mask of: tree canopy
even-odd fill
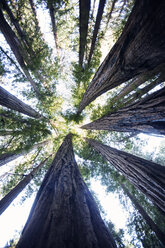
[[[0,147],[0,194],[3,201],[17,188],[21,191],[19,184],[28,184],[22,201],[31,196],[33,192],[37,192],[46,172],[51,170],[52,158],[56,153],[68,134],[72,133],[73,150],[76,155],[77,164],[85,182],[90,188],[91,178],[99,179],[109,192],[117,194],[122,206],[130,213],[127,222],[127,228],[120,230],[115,230],[115,224],[105,219],[106,225],[112,234],[118,247],[163,247],[163,243],[155,233],[137,209],[134,203],[126,204],[129,193],[135,198],[154,224],[159,226],[161,233],[165,233],[164,199],[163,195],[165,182],[165,174],[164,170],[165,162],[165,92],[164,74],[165,60],[165,0],[84,0],[1,0],[0,5]],[[146,177],[150,179],[150,165],[155,165],[154,169],[161,168],[157,173],[152,172],[153,181],[150,194],[146,181]],[[98,152],[97,145],[90,147],[89,143],[102,144],[103,158]],[[130,164],[129,172],[122,164],[122,170],[118,169],[121,165],[122,159]],[[154,191],[154,203],[158,198],[159,204],[153,204],[149,197]],[[16,240],[11,240],[5,247],[15,247]],[[142,186],[140,179],[143,175],[143,191],[138,191]],[[101,205],[94,193],[94,197],[102,211]],[[151,143],[152,138],[160,142],[155,144]],[[128,195],[123,189],[122,184],[127,189]],[[157,179],[159,187],[154,185]],[[105,145],[113,148],[104,149]],[[138,162],[133,164],[135,157]],[[133,182],[128,181],[129,175]],[[147,164],[147,170],[142,168]],[[130,238],[126,240],[128,233]]]

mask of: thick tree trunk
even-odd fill
[[[99,248],[105,248],[116,247],[112,237],[111,236],[100,215],[96,204],[94,200],[82,178],[75,160],[71,140],[71,135],[68,135],[59,149],[49,170],[46,175],[34,202],[30,215],[25,226],[21,237],[16,247],[19,248],[77,248],[88,248],[92,247]]]
[[[24,50],[21,45],[17,37],[9,25],[6,21],[3,14],[2,10],[0,8],[0,29],[6,40],[16,58],[25,75],[29,81],[35,92],[38,97],[40,97],[40,93],[36,85],[36,84],[32,78],[26,67],[24,59],[22,55],[22,53]]]
[[[96,141],[91,139],[87,139],[87,142],[98,152],[104,157],[120,172],[138,189],[148,197],[159,209],[165,213],[165,167],[155,163],[138,157],[133,155],[102,144]]]
[[[116,112],[108,114],[93,122],[83,126],[81,127],[85,129],[106,130],[122,132],[139,132],[151,134],[161,135],[165,135],[165,86],[164,88],[152,94],[137,102],[136,103],[120,109]]]
[[[104,8],[106,0],[100,0],[99,5],[99,6],[98,10],[95,24],[93,34],[91,45],[89,56],[88,61],[88,67],[92,58],[96,43],[97,35],[98,37],[98,32],[100,28],[100,24],[102,19],[103,11],[104,13]]]
[[[130,199],[134,205],[136,209],[137,209],[144,219],[153,232],[155,232],[155,233],[157,237],[162,243],[163,244],[165,245],[165,233],[163,233],[160,229],[154,222],[147,213],[144,209],[139,203],[137,199],[131,194],[124,184],[121,184],[121,186],[124,192]]]
[[[21,192],[33,178],[34,176],[39,170],[44,165],[48,159],[47,157],[43,162],[42,162],[36,167],[27,175],[24,178],[24,179],[19,182],[11,191],[0,200],[0,215],[5,211],[12,202]]]
[[[165,1],[163,0],[153,1],[155,0],[136,0],[135,5],[129,17],[125,27],[121,35],[116,43],[99,68],[94,77],[92,81],[88,87],[86,92],[79,106],[79,113],[91,102],[99,96],[105,92],[109,90],[142,73],[152,70],[159,65],[165,62],[165,44],[164,40],[165,34]]]
[[[42,118],[42,115],[41,115],[33,109],[28,105],[24,103],[16,97],[0,86],[0,105],[4,106],[8,108],[19,112],[34,118]]]
[[[47,139],[46,141],[44,141],[34,145],[33,146],[30,150],[23,150],[20,152],[19,153],[15,152],[11,152],[5,153],[0,155],[0,166],[2,166],[18,158],[19,157],[24,155],[30,152],[36,148],[47,144],[48,143]]]
[[[87,42],[88,24],[89,20],[90,4],[90,0],[79,0],[79,18],[80,16],[79,25],[80,38],[79,47],[79,63],[81,67],[83,66],[83,62],[85,50]]]

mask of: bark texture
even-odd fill
[[[75,160],[73,150],[72,148],[71,135],[68,135],[59,149],[49,170],[45,177],[43,182],[37,195],[27,222],[24,228],[21,238],[16,247],[19,248],[84,248],[105,248],[116,247],[116,246],[108,230],[100,216],[98,209],[94,200],[82,178]]]
[[[119,171],[138,189],[148,197],[164,214],[165,212],[165,167],[150,161],[141,158],[133,155],[102,144],[97,141],[91,139],[87,139],[87,142],[98,152],[104,157]]]
[[[163,0],[153,1],[155,0],[136,0],[134,7],[130,15],[123,31],[120,37],[103,62],[96,73],[92,81],[88,87],[86,92],[79,106],[78,112],[80,113],[87,105],[99,96],[105,92],[142,73],[152,70],[159,65],[165,62],[165,44],[164,40],[165,34],[165,1]]]
[[[35,168],[26,176],[25,175],[24,179],[19,182],[11,191],[0,200],[0,216],[3,213],[12,202],[21,192],[28,184],[34,176],[39,170],[44,165],[48,159],[47,157],[43,162],[42,162]]]
[[[108,114],[93,122],[83,126],[81,128],[88,129],[105,130],[123,132],[141,132],[151,134],[161,135],[165,135],[165,87],[137,102],[136,103],[120,109],[116,112]]]
[[[124,192],[130,199],[134,205],[136,209],[137,209],[144,219],[148,225],[151,229],[153,231],[154,231],[157,237],[162,243],[163,244],[165,245],[165,233],[162,232],[158,226],[154,222],[147,213],[144,208],[140,205],[138,201],[129,191],[124,184],[121,184],[121,186]]]
[[[80,16],[79,25],[80,38],[79,49],[79,63],[81,67],[83,66],[83,62],[85,50],[87,42],[88,24],[89,20],[90,4],[90,0],[79,0],[79,18]]]
[[[34,118],[42,118],[42,116],[32,108],[28,105],[24,103],[16,97],[0,86],[0,105],[4,106],[8,108],[19,112]]]
[[[98,37],[98,32],[100,28],[101,21],[103,13],[106,0],[100,0],[99,5],[99,6],[98,10],[95,24],[93,34],[91,45],[89,56],[88,61],[88,65],[89,65],[92,58],[96,43],[97,35]]]

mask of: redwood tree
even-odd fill
[[[27,175],[14,187],[11,191],[0,200],[0,216],[3,213],[12,202],[21,192],[28,184],[35,175],[42,167],[46,162],[49,159],[47,158],[43,161],[36,167]]]
[[[19,112],[34,118],[42,118],[42,116],[32,108],[28,105],[23,102],[16,97],[0,86],[0,105],[4,106],[8,108]]]
[[[155,92],[141,100],[133,104],[120,109],[118,111],[110,113],[91,123],[82,126],[82,128],[87,129],[106,130],[122,132],[141,132],[150,134],[165,135],[165,87]]]
[[[136,0],[132,11],[121,35],[116,43],[108,54],[96,73],[92,81],[88,87],[86,92],[79,106],[79,113],[91,102],[99,96],[105,92],[142,73],[152,70],[159,65],[165,62],[165,44],[164,40],[165,34],[165,1],[163,0],[153,1],[155,0]]]
[[[165,167],[155,163],[133,155],[116,149],[103,144],[95,140],[91,139],[86,139],[89,144],[98,152],[104,157],[119,171],[138,189],[146,195],[159,209],[165,213]]]
[[[65,139],[58,151],[51,166],[44,179],[36,198],[21,237],[16,247],[19,248],[42,248],[54,247],[63,248],[68,247],[72,248],[103,247],[108,248],[116,246],[112,237],[100,216],[97,206],[92,196],[82,178],[75,160],[71,140],[71,133]]]
[[[130,199],[135,207],[139,212],[142,216],[148,225],[151,229],[152,230],[154,231],[157,237],[162,243],[163,244],[165,245],[165,233],[162,232],[158,225],[156,225],[149,215],[147,213],[144,208],[140,205],[139,201],[135,198],[135,196],[130,193],[127,187],[123,184],[121,184],[121,186],[124,192]]]

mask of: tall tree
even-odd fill
[[[85,50],[87,42],[88,24],[89,20],[90,4],[90,0],[79,0],[79,30],[80,34],[79,51],[79,63],[81,67],[83,66],[83,62]]]
[[[131,194],[126,186],[127,185],[121,184],[121,186],[125,194],[129,197],[136,209],[137,209],[144,219],[149,226],[155,233],[157,237],[162,243],[163,244],[165,245],[165,233],[162,232],[158,225],[156,225],[149,215],[147,213],[144,208],[140,205],[139,201]]]
[[[17,60],[25,75],[29,81],[35,92],[38,97],[40,97],[40,93],[36,84],[32,78],[27,68],[26,64],[22,55],[22,52],[25,53],[25,51],[22,46],[14,31],[12,30],[10,26],[5,19],[3,13],[1,9],[0,10],[0,29],[10,47]]]
[[[24,103],[16,97],[0,86],[0,105],[4,106],[8,108],[19,112],[34,118],[43,118],[42,115],[41,115],[28,105]]]
[[[100,216],[97,206],[94,200],[82,178],[75,160],[71,140],[71,133],[65,139],[58,151],[50,168],[46,175],[37,195],[28,219],[23,231],[20,239],[16,247],[19,248],[23,247],[25,248],[42,247],[46,248],[51,247],[56,247],[61,248],[68,247],[72,248],[89,247],[106,247],[104,248],[116,247],[115,243],[112,237]]]
[[[43,161],[37,166],[27,175],[14,187],[11,191],[0,200],[0,216],[3,213],[12,202],[21,192],[28,184],[33,178],[35,175],[42,167],[46,162],[49,159],[47,158]]]
[[[5,153],[0,155],[0,166],[2,166],[16,159],[21,156],[22,156],[35,149],[41,146],[43,146],[47,144],[48,142],[48,140],[47,140],[45,141],[44,141],[34,145],[33,146],[32,148],[28,150],[29,149],[24,149],[20,151],[16,151]]]
[[[122,132],[141,132],[150,134],[165,135],[165,87],[140,100],[133,104],[120,109],[118,111],[110,113],[91,123],[85,125],[81,128],[87,129],[106,130]]]
[[[165,213],[165,167],[150,161],[141,158],[125,152],[116,149],[103,144],[95,140],[91,139],[86,139],[89,144],[98,152],[104,157],[119,171],[138,189],[146,195],[159,209]]]
[[[118,40],[113,47],[99,68],[94,77],[92,81],[88,87],[79,106],[78,112],[80,113],[87,105],[99,96],[105,92],[142,73],[152,70],[159,65],[165,62],[165,46],[164,42],[165,30],[165,4],[164,0],[158,0],[158,2],[151,0],[143,1],[145,0],[136,0],[134,7],[130,15],[122,33]]]
[[[100,0],[99,3],[99,5],[97,15],[95,24],[92,38],[90,52],[89,51],[88,65],[89,65],[92,58],[93,53],[95,48],[97,36],[98,36],[98,31],[99,31],[102,18],[103,12],[104,12],[104,8],[106,1],[107,0]]]

